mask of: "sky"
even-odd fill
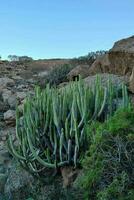
[[[4,58],[11,54],[20,56],[27,55],[33,57],[34,59],[45,58],[70,58],[85,55],[91,51],[102,50],[106,50],[110,49],[115,41],[134,35],[134,0],[0,0],[0,55]]]

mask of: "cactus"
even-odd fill
[[[22,123],[20,123],[20,115],[18,109],[16,111],[16,137],[18,141],[18,146],[16,147],[14,146],[11,135],[7,142],[10,153],[27,169],[31,172],[37,174],[44,170],[44,167],[51,168],[56,168],[67,165],[72,165],[76,168],[79,163],[79,159],[81,154],[85,149],[86,139],[86,126],[94,120],[100,120],[105,115],[105,119],[113,113],[115,109],[112,104],[116,97],[118,99],[118,92],[112,85],[110,81],[107,88],[103,88],[101,85],[101,80],[97,76],[94,88],[89,88],[81,79],[77,82],[69,83],[69,85],[64,88],[59,90],[55,88],[50,88],[49,84],[42,92],[39,87],[35,87],[35,96],[31,98],[27,98],[26,102],[24,106],[23,117]],[[123,100],[121,106],[125,107],[129,106],[129,101],[126,88],[123,84],[122,89],[122,98]]]

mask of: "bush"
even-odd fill
[[[69,73],[72,68],[73,70],[73,66],[69,64],[66,64],[56,67],[50,71],[46,79],[46,82],[50,84],[51,85],[57,85],[63,82],[66,82],[67,80],[67,74]]]
[[[31,172],[40,176],[41,172],[49,168],[59,168],[64,166],[69,165],[76,167],[79,166],[82,153],[84,153],[87,148],[87,139],[86,130],[87,124],[90,124],[94,121],[98,120],[103,121],[113,114],[114,111],[118,109],[118,104],[115,105],[115,99],[117,102],[119,93],[115,88],[114,91],[112,84],[109,84],[108,88],[101,87],[101,81],[97,77],[95,85],[93,89],[91,89],[81,80],[75,83],[71,83],[66,87],[60,90],[47,86],[46,90],[41,91],[37,86],[36,90],[35,95],[32,99],[27,99],[26,103],[24,106],[24,111],[23,113],[24,119],[20,121],[20,115],[17,109],[16,117],[16,135],[18,142],[18,146],[14,147],[11,136],[10,138],[9,136],[8,145],[9,150],[14,157],[18,159],[22,166]],[[119,107],[128,107],[129,103],[126,90],[126,87],[123,87],[122,92],[122,98],[123,100]]]
[[[134,136],[134,110],[130,109],[122,110],[117,112],[113,117],[103,124],[95,123],[89,129],[88,134],[89,132],[88,138],[90,142],[90,146],[83,161],[83,165],[85,174],[81,179],[80,185],[85,189],[85,199],[100,200],[132,200],[134,196]]]
[[[89,52],[87,55],[83,56],[81,56],[77,58],[72,59],[72,63],[83,64],[87,64],[91,66],[94,61],[99,57],[104,55],[108,52],[107,51],[101,50],[99,51],[93,52]]]

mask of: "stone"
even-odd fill
[[[15,95],[11,95],[8,99],[7,101],[9,106],[11,107],[9,108],[15,109],[16,108],[17,100]]]
[[[107,54],[105,54],[101,56],[98,57],[91,66],[88,73],[90,76],[93,75],[97,74],[98,73],[109,73],[111,72],[111,68],[109,58],[108,52]]]
[[[3,112],[7,111],[8,107],[9,108],[7,104],[2,101],[0,101],[0,113]]]
[[[89,66],[90,65],[79,65],[73,69],[68,73],[67,78],[69,80],[76,80],[74,79],[79,77],[80,74],[82,78],[84,78],[88,76]]]
[[[11,91],[7,89],[3,89],[2,93],[2,97],[4,102],[8,102],[7,101],[12,94],[12,92]]]
[[[22,113],[23,113],[24,108],[24,104],[20,104],[18,107],[19,112]]]
[[[67,188],[67,187],[71,186],[71,185],[74,181],[76,178],[78,174],[79,169],[78,171],[77,169],[75,170],[74,171],[73,167],[70,167],[69,166],[61,168],[61,172],[63,179],[63,187]]]
[[[0,88],[5,88],[9,86],[10,86],[10,87],[15,85],[15,84],[14,80],[7,77],[3,77],[5,78],[0,78]]]
[[[24,92],[17,92],[16,95],[17,95],[17,99],[19,99],[21,101],[25,99],[26,95],[26,93]]]
[[[16,112],[13,110],[8,110],[8,111],[4,113],[4,120],[5,120],[7,124],[13,123],[14,125],[15,121],[15,116]]]
[[[17,80],[22,80],[22,77],[15,75],[17,76],[13,76],[12,79]]]
[[[30,193],[30,188],[32,188],[32,185],[34,181],[33,177],[27,172],[19,167],[16,166],[18,165],[14,165],[10,168],[7,180],[5,185],[4,192],[7,199],[11,199],[15,200],[26,199],[28,198],[28,194]]]
[[[60,83],[58,86],[59,89],[64,87],[68,85],[68,82],[62,82],[64,83]]]
[[[132,72],[132,73],[129,80],[129,91],[133,93],[134,93],[134,66]]]
[[[43,78],[47,76],[48,75],[48,71],[41,71],[43,72],[39,72],[38,75],[39,77]]]
[[[7,175],[2,173],[0,173],[0,193],[3,193],[5,184],[6,183]]]

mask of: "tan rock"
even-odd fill
[[[73,167],[66,166],[66,167],[61,168],[61,172],[63,179],[63,185],[65,188],[70,186],[76,178],[78,174],[78,171],[80,170],[76,169],[74,171]]]
[[[129,89],[133,94],[134,92],[134,66],[132,72],[132,73],[130,77],[129,84]]]
[[[76,67],[68,73],[67,78],[69,80],[75,80],[75,78],[77,78],[80,74],[82,78],[84,78],[88,76],[89,66],[90,65],[79,65]]]
[[[94,75],[98,73],[110,73],[111,69],[110,65],[109,56],[110,55],[106,54],[104,55],[103,55],[97,58],[95,62],[92,64],[91,68],[89,68],[89,70],[88,74],[90,75]]]

